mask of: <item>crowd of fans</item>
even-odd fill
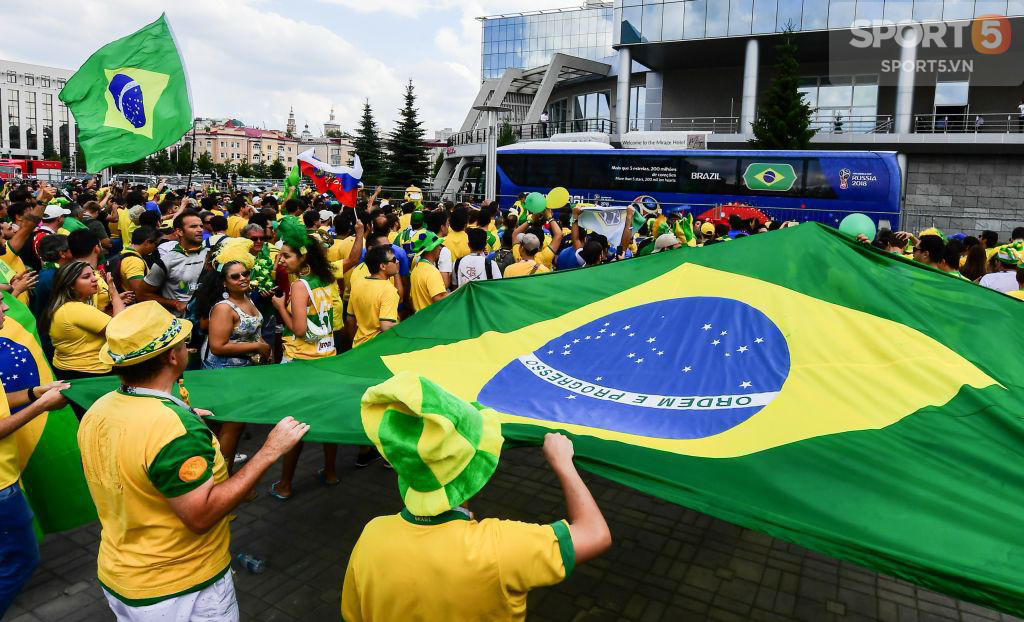
[[[43,347],[58,381],[6,396],[16,415],[0,419],[0,450],[16,428],[44,411],[64,404],[59,392],[77,379],[116,373],[122,378],[122,392],[98,402],[88,413],[74,406],[83,423],[80,435],[87,476],[105,528],[99,575],[118,620],[147,620],[139,603],[152,600],[197,608],[235,598],[222,572],[197,585],[192,579],[212,568],[186,563],[181,579],[153,591],[135,571],[107,534],[150,524],[169,525],[169,536],[199,547],[226,548],[226,516],[235,503],[253,497],[256,479],[281,457],[281,474],[267,493],[284,502],[292,497],[304,426],[286,418],[253,457],[236,453],[244,424],[204,424],[189,417],[197,411],[168,394],[183,369],[223,369],[321,359],[361,345],[473,281],[520,277],[587,267],[687,246],[707,246],[796,224],[740,217],[700,222],[639,204],[627,208],[625,226],[616,240],[580,227],[581,206],[530,212],[522,197],[506,213],[490,202],[424,203],[416,192],[396,200],[365,192],[355,210],[313,193],[222,191],[204,186],[196,192],[85,180],[57,189],[44,182],[8,183],[1,194],[0,290],[28,305],[35,317]],[[884,230],[867,243],[1019,298],[1024,277],[1020,262],[1024,228],[1017,228],[1008,244],[1000,245],[996,232],[946,236],[934,228],[917,234]],[[519,576],[518,593],[566,577],[574,564],[596,555],[611,542],[599,511],[571,468],[571,443],[553,436],[545,450],[572,501],[568,528],[520,534],[527,551],[547,547],[546,568],[535,577]],[[137,430],[140,444],[158,443],[148,464],[152,490],[120,485],[121,498],[89,476],[104,469],[89,462],[120,459],[91,453],[90,444],[109,442],[101,426],[124,425],[116,413],[134,408],[165,424],[160,441],[152,441],[152,426]],[[372,618],[382,596],[369,597],[346,579],[349,619]],[[327,444],[317,479],[325,486],[337,485],[336,446]],[[352,575],[374,575],[371,554],[353,555]],[[129,494],[149,495],[139,516],[123,517]],[[381,457],[382,443],[358,454],[354,467],[363,468]],[[0,593],[0,616],[27,574]],[[0,463],[0,497],[18,487]],[[566,533],[576,547],[575,563],[565,557]],[[183,585],[196,597],[184,605],[175,596]],[[182,501],[204,486],[210,487],[202,501]],[[28,573],[35,563],[21,533]],[[521,598],[510,606],[516,616],[526,609]],[[132,401],[149,395],[163,406]],[[443,511],[469,514],[456,504]],[[223,537],[207,537],[211,529],[221,529]],[[148,551],[131,551],[145,561]],[[166,502],[154,506],[154,493]],[[217,498],[212,491],[230,487]]]

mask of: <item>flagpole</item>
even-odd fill
[[[191,184],[193,171],[195,164],[195,160],[196,142],[195,138],[196,132],[196,120],[194,117],[192,125],[192,138],[190,152],[190,167],[188,180],[186,188],[186,192],[191,190]]]

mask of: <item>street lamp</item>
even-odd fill
[[[498,105],[479,105],[472,109],[487,113],[487,134],[485,164],[485,200],[494,201],[496,197],[496,160],[497,138],[497,112],[510,112],[511,108]]]

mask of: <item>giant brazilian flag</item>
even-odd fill
[[[272,423],[287,413],[311,424],[310,440],[367,443],[360,425],[359,400],[365,389],[401,371],[417,371],[456,394],[495,411],[507,440],[538,445],[546,431],[563,430],[575,438],[577,461],[585,469],[662,498],[956,596],[1018,614],[1024,613],[1024,556],[1017,551],[1024,506],[1024,423],[1018,411],[1024,400],[1024,303],[856,242],[829,228],[810,224],[704,248],[688,248],[594,268],[524,278],[472,283],[366,344],[333,359],[282,366],[194,373],[186,379],[195,404],[214,409],[223,420]],[[73,396],[88,403],[111,386],[93,380],[77,386]]]
[[[78,421],[68,406],[58,411],[41,414],[15,432],[22,474],[21,483],[36,517],[37,525],[43,532],[56,532],[76,527],[96,519],[96,511],[89,495],[77,442]],[[3,301],[9,308],[0,331],[0,377],[5,391],[14,392],[52,382],[54,377],[40,345],[36,330],[36,322],[27,306],[8,293],[2,292]]]

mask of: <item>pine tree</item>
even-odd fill
[[[783,35],[782,42],[776,47],[777,59],[775,67],[775,75],[758,111],[757,119],[753,125],[754,138],[751,142],[756,149],[806,149],[815,133],[811,126],[813,110],[803,99],[803,94],[798,91],[799,81],[799,64],[796,59],[796,47],[791,29],[787,28]]]
[[[186,142],[177,150],[176,156],[175,169],[178,175],[189,175],[193,165],[192,158],[191,144]]]
[[[513,144],[517,142],[517,138],[511,125],[507,120],[501,124],[498,135],[496,138],[496,145],[500,147]]]
[[[355,154],[359,156],[363,171],[362,180],[367,188],[384,182],[385,164],[385,157],[383,152],[380,134],[373,116],[372,110],[367,99],[364,103],[363,113],[353,143]]]
[[[277,158],[268,168],[268,177],[271,179],[284,179],[287,173],[285,166],[281,159]]]
[[[404,187],[411,184],[421,186],[427,181],[430,169],[427,149],[424,143],[425,131],[420,123],[415,105],[414,85],[410,79],[406,89],[404,107],[399,111],[400,117],[395,128],[389,135],[386,145],[389,155],[386,179],[389,186]]]
[[[203,151],[196,160],[196,167],[200,174],[210,174],[213,170],[214,166],[214,162],[209,151]]]

